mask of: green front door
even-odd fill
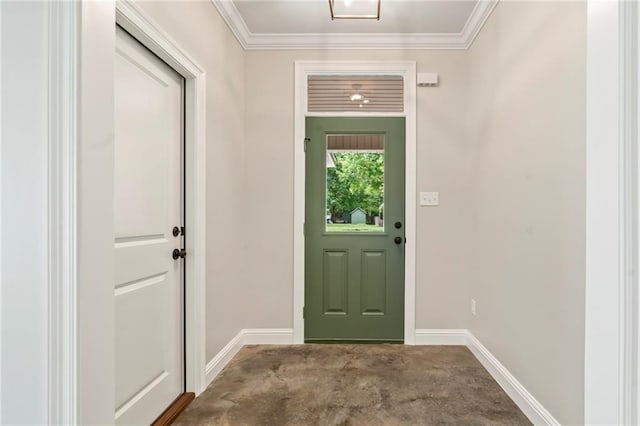
[[[341,118],[307,117],[306,123],[305,294],[305,341],[361,340],[366,341],[403,341],[404,307],[404,209],[405,119],[400,117],[371,118],[349,117]]]

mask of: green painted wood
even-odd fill
[[[306,122],[306,136],[310,139],[306,147],[305,267],[305,341],[312,342],[356,341],[377,341],[400,342],[404,339],[404,275],[405,137],[405,119],[400,117],[369,118],[357,117],[307,117]],[[325,233],[326,215],[326,136],[332,134],[361,134],[366,133],[385,133],[385,231],[367,234],[357,233]],[[396,222],[402,222],[400,230],[393,227]],[[396,237],[403,239],[401,245],[394,242]]]
[[[323,313],[326,315],[346,315],[348,310],[347,302],[348,298],[348,252],[345,250],[324,250],[322,262],[323,270],[322,278],[323,298]]]

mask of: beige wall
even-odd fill
[[[245,154],[244,150],[245,132],[244,107],[245,94],[244,75],[244,52],[226,25],[210,2],[148,2],[144,1],[138,3],[150,17],[155,21],[198,63],[205,69],[207,76],[207,115],[206,119],[207,147],[207,286],[206,291],[207,329],[206,356],[208,361],[233,338],[243,326],[245,294],[242,287],[245,282],[246,258],[241,254],[245,252],[247,242],[244,212],[246,193]]]
[[[467,316],[469,329],[562,424],[581,424],[583,416],[585,220],[586,34],[586,6],[578,2],[500,2],[469,52],[468,137],[472,158],[471,178],[468,183],[473,198],[470,204],[472,225],[467,241],[473,245],[469,281],[470,297],[477,299],[477,317]]]
[[[470,150],[466,147],[464,110],[467,78],[466,61],[467,52],[460,51],[384,51],[246,51],[246,126],[248,184],[247,195],[254,208],[249,210],[248,224],[252,243],[247,254],[250,261],[248,285],[257,302],[247,314],[249,322],[264,327],[292,327],[293,272],[293,203],[294,61],[299,60],[415,60],[419,71],[437,71],[443,77],[439,88],[418,88],[418,190],[441,190],[442,204],[438,209],[422,209],[418,211],[417,328],[460,328],[465,326],[466,290],[464,251],[467,247],[465,226],[469,222],[462,219],[469,193],[465,186],[468,182],[468,154]]]

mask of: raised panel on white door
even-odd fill
[[[168,360],[163,350],[165,336],[165,330],[169,329],[168,319],[160,309],[155,306],[160,299],[166,303],[170,301],[170,285],[167,281],[167,273],[162,273],[129,284],[116,289],[117,302],[116,307],[116,329],[127,331],[119,333],[118,342],[120,349],[116,351],[116,364],[123,365],[136,365],[135,380],[116,380],[116,395],[121,396],[117,409],[121,409],[123,404],[140,393],[140,390],[160,376],[169,375],[165,367]]]
[[[115,141],[114,226],[115,274],[116,400],[115,415],[117,424],[150,424],[183,390],[183,284],[182,261],[172,259],[171,250],[182,247],[182,237],[174,237],[171,232],[174,226],[180,226],[182,221],[182,196],[183,80],[178,74],[118,27],[116,41],[115,82]]]
[[[174,97],[181,94],[172,76],[159,73],[152,60],[146,63],[139,60],[138,51],[118,45],[117,54],[117,65],[126,76],[117,80],[117,90],[127,101],[117,103],[117,141],[115,155],[115,186],[119,189],[115,194],[115,205],[124,207],[115,211],[115,237],[149,237],[167,234],[166,225],[172,211],[179,202],[178,198],[181,181],[175,177],[175,170],[179,168],[180,156],[179,146],[174,144],[181,136],[180,122],[157,119],[168,115],[167,107],[172,108],[171,114],[180,115],[180,104],[174,105]],[[118,129],[127,129],[118,133]]]

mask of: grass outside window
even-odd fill
[[[347,223],[343,224],[335,223],[333,224],[326,224],[326,231],[329,232],[383,232],[385,227],[369,224],[353,224]]]

